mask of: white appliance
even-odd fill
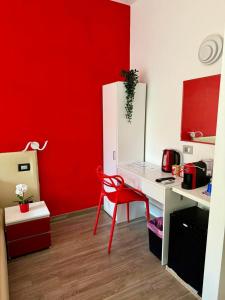
[[[107,174],[117,174],[117,169],[119,164],[124,162],[139,161],[143,161],[144,157],[144,146],[145,124],[146,87],[146,84],[142,83],[138,83],[136,87],[135,94],[133,114],[131,123],[129,123],[125,116],[126,112],[125,108],[126,98],[125,88],[123,82],[115,82],[103,86],[103,149],[104,171]],[[130,205],[130,220],[144,215],[145,209],[144,204],[136,202]],[[125,205],[119,205],[117,212],[117,223],[126,221],[126,209]],[[113,204],[106,199],[104,201],[104,209],[111,217],[113,214],[114,204]]]

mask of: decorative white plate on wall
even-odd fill
[[[205,64],[212,64],[216,62],[221,56],[223,48],[223,40],[222,36],[214,34],[212,35],[210,35],[204,39],[200,46],[199,50],[198,55],[200,62],[204,63]]]

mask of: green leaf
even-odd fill
[[[125,78],[124,87],[125,85],[126,100],[125,107],[126,113],[125,115],[128,120],[129,123],[131,123],[133,112],[133,103],[135,95],[135,89],[138,82],[138,73],[139,71],[135,69],[131,69],[130,71],[123,70],[121,71],[121,75]]]

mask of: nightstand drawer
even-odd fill
[[[7,226],[5,228],[7,241],[12,241],[17,240],[22,238],[40,234],[49,232],[50,230],[50,218],[48,217],[44,218],[26,222],[16,224]]]
[[[8,257],[11,258],[30,253],[40,250],[45,249],[50,247],[51,243],[51,238],[50,231],[49,233],[39,234],[41,235],[32,236],[28,238],[23,238],[23,239],[10,242],[7,242],[7,249]]]

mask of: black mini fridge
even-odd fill
[[[169,245],[168,266],[175,271],[177,275],[196,290],[200,296],[202,294],[202,290],[204,270],[205,256],[207,236],[208,223],[209,211],[201,209],[196,206],[175,212],[170,215],[170,232]]]

